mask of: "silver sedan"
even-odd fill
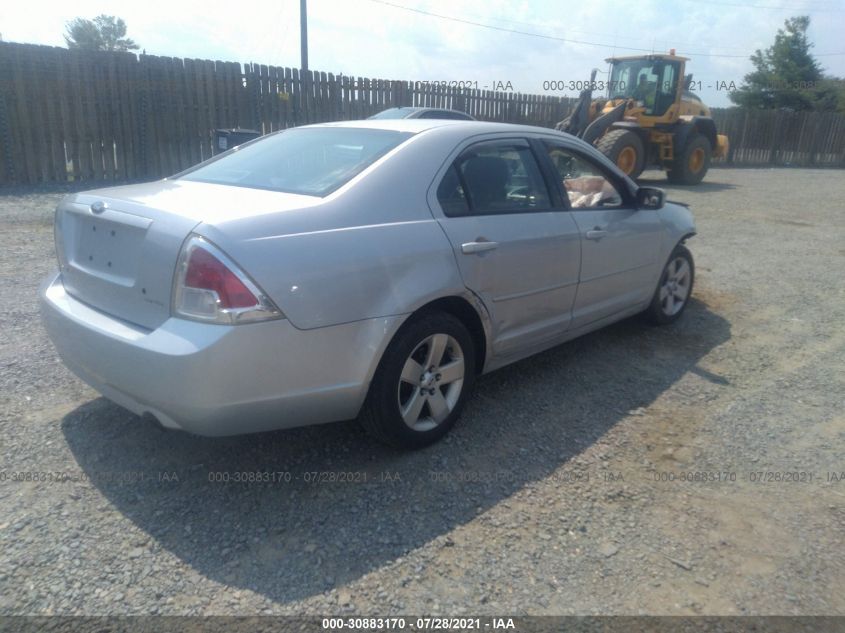
[[[166,427],[207,435],[228,435],[358,418],[375,437],[399,447],[416,448],[437,440],[455,423],[477,376],[639,312],[658,323],[670,323],[682,315],[693,287],[693,259],[683,243],[696,232],[687,207],[665,201],[661,190],[637,186],[594,149],[573,137],[544,128],[477,122],[414,119],[354,121],[293,128],[249,143],[166,180],[73,194],[59,204],[54,227],[60,269],[41,285],[42,320],[67,367],[109,399]]]

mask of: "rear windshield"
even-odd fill
[[[239,186],[318,196],[325,196],[343,185],[379,158],[413,135],[408,132],[358,128],[295,128],[270,136],[231,152],[217,160],[195,169],[180,177],[184,180]]]

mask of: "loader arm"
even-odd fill
[[[615,123],[622,119],[628,104],[626,101],[621,103],[608,112],[595,119],[586,129],[580,137],[586,142],[592,144],[599,138]]]
[[[590,82],[587,88],[581,91],[572,113],[554,126],[556,130],[571,134],[577,137],[581,138],[590,124],[590,109],[592,102],[592,89],[598,69],[593,69],[591,73]]]

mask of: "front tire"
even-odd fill
[[[375,374],[359,420],[369,434],[383,443],[402,449],[417,449],[429,445],[443,437],[455,423],[473,385],[475,376],[475,351],[472,337],[463,323],[450,314],[437,312],[424,315],[403,326],[386,351]]]
[[[632,179],[636,179],[643,171],[645,164],[645,150],[641,138],[633,131],[621,129],[613,129],[604,135],[597,144],[597,148],[622,171]]]
[[[694,279],[694,263],[692,255],[686,247],[679,244],[673,251],[664,267],[650,305],[645,314],[652,323],[659,325],[669,324],[679,319],[686,308],[693,289]]]

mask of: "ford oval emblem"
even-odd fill
[[[96,201],[90,205],[91,211],[96,214],[100,214],[104,212],[107,207],[106,203],[102,201]]]

